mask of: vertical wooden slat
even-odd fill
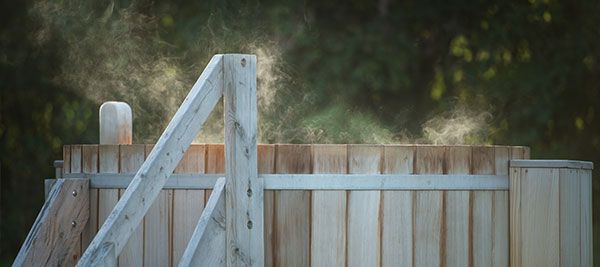
[[[346,220],[347,214],[346,191],[312,191],[311,251],[311,260],[312,266],[345,266],[346,244]],[[347,173],[348,160],[347,149],[347,145],[314,145],[313,150],[313,173]]]
[[[444,249],[445,247],[445,260],[446,266],[468,266],[469,262],[469,244],[470,240],[469,236],[470,222],[470,208],[469,204],[470,198],[470,191],[447,191],[444,193],[445,201],[445,231],[446,235]],[[470,146],[450,146],[446,148],[445,164],[447,174],[469,174],[472,158],[472,151]]]
[[[100,173],[119,173],[119,145],[99,145],[98,148],[99,152],[98,167]],[[111,212],[118,201],[119,195],[118,189],[99,189],[98,194],[98,227],[100,228],[103,224],[108,216]]]
[[[521,227],[521,175],[524,170],[520,168],[509,168],[509,201],[510,213],[509,217],[510,223],[509,227],[510,237],[509,241],[510,243],[510,254],[509,258],[511,267],[517,267],[521,266],[522,259],[521,246],[522,241],[520,240],[522,228]]]
[[[274,240],[274,234],[273,230],[274,224],[274,192],[271,190],[264,190],[264,221],[265,229],[264,227],[265,266],[273,266],[273,261],[274,257],[273,254],[274,250],[273,246]],[[257,163],[258,172],[261,174],[271,174],[275,172],[275,145],[258,145],[257,157],[258,161]]]
[[[560,254],[559,215],[559,173],[558,169],[546,168],[526,168],[523,176],[521,176],[521,230],[523,235],[521,239],[522,266],[559,266],[560,261],[559,252]]]
[[[71,146],[69,145],[64,145],[63,148],[63,173],[70,173],[71,151]]]
[[[414,228],[413,232],[414,254],[414,266],[439,266],[442,261],[441,257],[443,249],[442,244],[442,230],[443,194],[441,191],[415,191],[414,208]],[[438,146],[417,146],[415,156],[415,174],[443,174],[444,151],[444,147]]]
[[[172,210],[173,190],[161,190],[151,207],[148,210],[144,218],[143,223],[144,230],[143,251],[144,266],[169,266],[171,261],[172,239],[171,231],[172,225]],[[146,157],[152,151],[153,145],[145,145]]]
[[[223,144],[207,144],[206,147],[207,152],[206,153],[206,160],[205,169],[207,174],[225,174],[225,162],[224,155],[225,153]],[[205,190],[205,203],[207,202],[209,197],[213,190]]]
[[[86,249],[89,244],[94,237],[97,231],[98,225],[98,189],[89,188],[89,218],[88,222],[85,227],[82,234],[82,252]],[[98,173],[98,145],[84,145],[82,148],[82,171],[85,173]]]
[[[70,166],[70,173],[82,173],[82,145],[71,145]],[[70,266],[76,264],[82,252],[81,247],[82,239],[81,241],[81,235],[77,239],[76,244],[70,254],[68,261],[66,265]]]
[[[177,266],[181,257],[185,250],[202,212],[205,204],[204,190],[181,189],[173,190],[173,216],[172,241],[173,245],[171,266]],[[185,153],[183,158],[175,170],[175,173],[204,173],[205,165],[205,156],[206,152],[205,145],[196,144],[192,144]]]
[[[592,219],[592,170],[578,170],[578,175],[577,179],[580,179],[580,194],[581,204],[580,208],[581,214],[581,233],[580,241],[581,247],[581,262],[582,266],[594,266],[593,257],[593,242]]]
[[[142,266],[144,258],[143,255],[143,223],[141,222],[132,234],[119,256],[118,262],[120,266]],[[120,173],[127,173],[132,174],[136,172],[144,162],[145,154],[145,150],[144,145],[120,145],[119,149],[120,157],[119,155]],[[119,197],[124,193],[125,189],[119,189]]]
[[[348,197],[348,264],[350,266],[379,266],[381,261],[380,225],[381,221],[380,210],[380,191],[350,191]],[[376,145],[348,145],[348,172],[351,174],[375,174],[380,173],[382,165],[382,146]]]
[[[494,202],[493,227],[494,230],[493,237],[492,263],[494,267],[501,267],[508,266],[509,262],[509,199],[508,190],[499,190],[494,192]],[[494,150],[495,156],[495,175],[509,175],[508,163],[510,156],[510,147],[502,146],[495,146]]]
[[[492,266],[493,235],[493,199],[494,191],[474,191],[472,199],[472,224],[473,252],[472,256],[474,266]],[[494,174],[495,170],[495,154],[494,147],[490,146],[477,146],[472,148],[473,153],[472,158],[472,174]]]
[[[382,191],[382,216],[383,218],[381,242],[382,258],[381,260],[382,266],[413,266],[413,205],[414,191]],[[413,171],[414,146],[387,145],[383,148],[384,152],[383,161],[384,163],[383,174],[411,174]]]
[[[308,266],[310,257],[310,249],[309,244],[310,240],[310,191],[275,191],[275,204],[274,208],[275,218],[275,225],[274,233],[275,237],[274,248],[274,258],[273,262],[275,266]],[[311,173],[311,145],[277,145],[276,164],[275,162],[276,173]]]
[[[559,180],[560,230],[560,266],[581,266],[581,247],[580,236],[573,233],[580,233],[581,221],[580,197],[581,195],[580,178],[576,169],[559,169]]]

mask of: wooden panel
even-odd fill
[[[346,212],[347,206],[346,191],[312,191],[312,198],[311,260],[312,266],[345,266],[346,252]],[[314,173],[347,173],[347,145],[314,145],[313,149]]]
[[[578,174],[578,170],[572,169],[559,169],[559,178],[560,222],[560,266],[581,266],[581,248],[580,235],[581,221],[580,197],[581,193],[580,178]]]
[[[224,174],[225,171],[224,146],[223,144],[207,144],[206,147],[207,152],[206,153],[206,161],[205,170],[207,174],[213,174],[217,173],[220,174]],[[207,202],[212,190],[205,190],[205,203]]]
[[[197,190],[181,189],[173,191],[173,227],[172,232],[173,238],[172,265],[177,266],[181,257],[185,250],[192,234],[197,224],[204,207],[204,190]],[[204,145],[200,145],[194,144],[189,147],[174,173],[204,173],[205,163],[205,158],[206,150]]]
[[[469,250],[470,238],[469,234],[470,226],[470,191],[444,191],[445,205],[445,262],[447,266],[469,266]],[[446,148],[446,161],[445,165],[447,174],[469,174],[471,166],[472,157],[472,151],[470,146],[451,146]]]
[[[96,234],[98,227],[98,189],[93,189],[89,188],[89,219],[82,233],[82,254]],[[85,173],[98,173],[98,145],[84,145],[82,148],[82,171]]]
[[[581,262],[582,266],[593,266],[593,249],[592,213],[592,170],[578,170],[578,179],[580,179],[581,216],[581,236],[580,240],[581,244]]]
[[[100,173],[119,173],[119,145],[99,145],[98,150],[99,148],[98,168]],[[98,196],[99,199],[98,204],[98,224],[99,228],[103,225],[106,219],[113,209],[117,202],[119,197],[118,189],[99,189]]]
[[[508,266],[509,262],[509,201],[508,190],[504,191],[494,191],[493,208],[493,238],[492,263],[494,267]],[[508,175],[509,171],[508,162],[510,159],[510,147],[504,146],[494,146],[495,160],[495,175]]]
[[[522,259],[521,244],[522,242],[521,237],[522,233],[521,226],[521,177],[524,170],[520,168],[509,168],[510,175],[509,178],[510,183],[509,196],[509,218],[510,222],[509,226],[510,240],[510,244],[509,248],[510,252],[510,266],[517,267],[521,266]]]
[[[274,239],[274,258],[273,262],[274,266],[307,266],[310,260],[309,253],[310,249],[309,245],[310,231],[310,191],[275,191],[275,204],[274,208],[275,212]],[[276,173],[311,173],[311,145],[277,145],[276,160]]]
[[[472,195],[472,243],[472,257],[474,266],[492,266],[493,235],[493,197],[494,193],[491,191],[475,191],[471,193]],[[494,174],[495,170],[495,151],[493,146],[478,146],[472,148],[472,164],[471,168],[473,174]]]
[[[379,266],[381,261],[380,234],[380,191],[350,191],[348,197],[348,264],[350,266]],[[379,174],[382,166],[382,157],[383,151],[382,146],[376,145],[348,145],[348,172],[352,174]]]
[[[382,191],[382,216],[383,218],[381,242],[382,258],[381,260],[382,266],[413,266],[413,200],[415,193],[410,191]],[[414,146],[384,146],[384,163],[383,174],[409,174],[413,172],[413,161],[415,149]]]
[[[143,249],[143,254],[144,266],[169,266],[171,261],[172,241],[172,235],[171,231],[172,227],[172,212],[173,190],[161,190],[146,214],[143,221],[144,236]],[[154,147],[151,145],[147,145],[145,150],[147,156]]]
[[[88,180],[84,179],[58,179],[49,194],[48,198],[37,217],[17,256],[14,261],[13,266],[60,266],[71,265],[76,259],[71,258],[71,253],[75,248],[79,248],[79,238],[82,231],[88,218],[88,211],[87,207],[88,199]]]
[[[415,195],[413,206],[414,214],[414,223],[413,237],[414,247],[414,266],[439,266],[442,261],[441,255],[442,247],[442,227],[443,223],[442,219],[443,205],[443,193],[439,191],[417,191]],[[415,174],[443,174],[444,147],[440,146],[417,146],[415,156]]]
[[[71,146],[69,145],[64,145],[63,148],[63,173],[70,173],[71,157]]]
[[[226,210],[225,207],[225,178],[223,176],[217,180],[212,193],[200,218],[181,259],[179,266],[185,267],[192,266],[206,266],[210,267],[221,266],[226,266],[226,240],[225,217]]]
[[[71,145],[70,166],[70,173],[82,173],[82,145]],[[70,255],[66,264],[68,266],[72,266],[76,264],[81,254],[81,245],[82,241],[81,236],[79,236],[72,251],[71,250]],[[88,194],[89,197],[89,191]]]
[[[558,266],[560,262],[559,249],[560,240],[559,231],[559,173],[557,169],[525,169],[525,175],[521,177],[521,238],[522,266]]]
[[[143,266],[143,222],[135,230],[130,237],[120,254],[118,259],[119,265],[126,266]],[[137,171],[144,161],[145,156],[144,145],[119,145],[119,159],[120,173],[129,173],[133,174]],[[123,195],[125,189],[119,189],[119,197]]]
[[[274,223],[274,192],[271,190],[264,190],[264,217],[265,229],[264,227],[265,266],[273,266],[274,253],[273,245],[275,236],[273,231]],[[258,159],[258,170],[259,174],[271,174],[275,172],[275,145],[258,145],[257,157]]]

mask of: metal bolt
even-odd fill
[[[248,229],[252,229],[252,226],[253,224],[251,220],[250,219],[247,223],[247,225]]]
[[[76,197],[77,196],[77,192],[78,191],[74,190],[72,192],[73,197]]]
[[[245,67],[246,63],[246,59],[244,58],[242,58],[241,63],[242,67]]]
[[[250,197],[252,196],[252,191],[253,190],[249,189],[247,191],[247,196]]]
[[[74,221],[71,222],[72,227],[76,227],[77,223]]]

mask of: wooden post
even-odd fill
[[[258,179],[257,166],[257,107],[256,84],[256,57],[252,55],[230,54],[223,56],[225,115],[225,129],[226,201],[227,249],[227,266],[264,266],[264,219],[263,208],[264,202],[263,181]]]
[[[107,260],[105,258],[94,257],[102,247],[111,242],[114,246],[115,255],[119,255],[131,235],[135,230],[169,178],[200,129],[223,94],[223,68],[221,55],[216,55],[211,60],[161,136],[112,211],[83,255],[77,266],[94,266]]]
[[[592,266],[592,224],[591,171],[593,167],[591,162],[561,160],[511,160],[510,165],[510,238],[511,266]]]
[[[124,102],[110,101],[102,104],[99,111],[99,134],[100,144],[132,144],[132,111],[128,104]]]

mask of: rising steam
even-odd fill
[[[455,109],[438,115],[428,120],[422,125],[423,129],[424,138],[426,142],[436,144],[481,144],[489,141],[489,123],[492,117],[489,112],[475,112],[468,110],[465,106],[458,105]]]
[[[423,138],[407,138],[405,134],[394,133],[391,129],[403,129],[401,126],[387,127],[373,115],[349,107],[347,103],[333,103],[329,106],[315,109],[316,97],[306,85],[289,74],[293,68],[284,63],[282,56],[284,52],[272,38],[260,32],[236,30],[214,15],[209,16],[193,35],[197,37],[185,43],[185,52],[178,51],[175,45],[164,42],[160,37],[160,19],[141,12],[137,0],[125,7],[121,7],[112,2],[102,4],[91,1],[71,0],[61,1],[38,1],[31,10],[31,15],[40,25],[30,38],[42,48],[50,42],[60,40],[62,48],[62,66],[55,82],[61,86],[75,91],[98,104],[111,100],[125,101],[132,106],[134,117],[134,139],[136,143],[155,142],[179,106],[204,67],[213,54],[231,52],[251,53],[257,55],[259,127],[259,140],[264,143],[364,143],[429,142],[438,144],[478,143],[487,141],[488,133],[484,131],[490,118],[489,113],[473,113],[462,107],[435,117],[423,124]],[[196,141],[201,142],[223,142],[223,106],[218,104]]]

